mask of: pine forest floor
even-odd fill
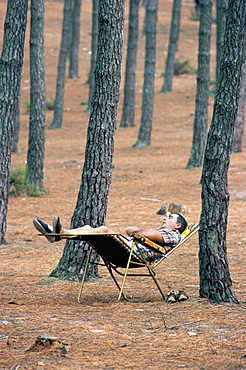
[[[49,370],[86,369],[246,369],[246,322],[245,226],[246,214],[246,149],[245,140],[242,153],[232,155],[229,172],[230,201],[227,240],[228,258],[233,287],[239,304],[212,304],[205,299],[199,298],[198,241],[197,235],[170,256],[168,260],[158,267],[159,281],[166,295],[169,290],[185,289],[189,297],[187,301],[169,304],[164,301],[149,279],[127,279],[126,295],[133,297],[129,302],[116,302],[117,290],[104,267],[99,268],[101,279],[88,281],[85,286],[81,304],[77,303],[79,282],[49,280],[45,279],[56,266],[62,254],[64,242],[50,244],[45,238],[39,237],[31,221],[38,216],[50,223],[54,215],[59,215],[64,226],[68,227],[75,207],[81,179],[89,114],[85,112],[88,90],[87,82],[90,62],[91,0],[83,0],[81,20],[80,78],[76,80],[66,79],[63,128],[55,130],[47,130],[53,116],[52,110],[46,112],[45,189],[49,189],[49,194],[38,198],[22,197],[9,199],[6,240],[7,244],[0,247],[1,258],[0,369],[45,369]],[[115,141],[114,167],[107,214],[107,225],[116,231],[123,232],[131,223],[151,227],[158,227],[163,217],[156,214],[164,201],[186,205],[186,216],[189,222],[198,221],[201,209],[200,169],[186,169],[190,153],[193,130],[196,88],[196,74],[185,74],[174,77],[172,93],[161,94],[172,7],[172,0],[166,0],[159,3],[154,117],[151,147],[139,149],[131,148],[137,139],[141,112],[145,40],[141,35],[143,24],[144,10],[140,8],[140,30],[136,86],[136,127],[124,129],[119,127],[122,111],[123,87],[119,108]],[[55,97],[56,80],[63,11],[63,0],[45,0],[45,59],[47,100]],[[192,20],[193,4],[192,0],[183,0],[180,35],[177,57],[180,61],[188,60],[193,67],[197,67],[198,22]],[[28,42],[29,38],[29,25],[28,21],[21,91],[21,125],[18,150],[12,157],[12,168],[26,165],[29,118],[24,102],[29,96],[30,87]],[[33,346],[38,337],[45,334],[59,339],[52,347]],[[211,78],[214,78],[216,49],[215,44],[216,27],[214,23],[211,53]],[[6,5],[4,1],[0,9],[0,41],[2,39]],[[209,122],[213,107],[213,97],[209,97]],[[125,38],[127,37],[128,15],[128,2],[126,2],[126,24]],[[122,85],[123,86],[126,45],[125,41],[124,48]]]

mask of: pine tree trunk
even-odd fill
[[[228,186],[228,172],[235,122],[237,113],[242,71],[245,60],[246,26],[246,5],[245,1],[239,1],[229,0],[226,24],[224,50],[219,74],[218,89],[215,100],[212,122],[208,136],[204,160],[202,179],[202,209],[200,221],[199,243],[200,245],[199,257],[200,273],[200,296],[209,298],[213,302],[237,302],[232,289],[232,285],[227,258],[226,243],[226,236],[228,216],[229,197]]]
[[[167,56],[165,73],[164,78],[164,83],[162,88],[161,91],[163,93],[171,92],[172,90],[172,84],[174,72],[175,56],[178,47],[178,43],[180,26],[181,4],[181,0],[174,0],[173,3],[172,18],[169,41],[168,52]]]
[[[245,108],[246,90],[246,62],[245,60],[242,75],[240,93],[238,110],[235,127],[234,136],[233,140],[232,153],[237,153],[242,152],[243,139],[244,131],[244,120],[245,116],[244,112]]]
[[[209,93],[210,71],[210,48],[211,32],[212,10],[212,0],[201,0],[200,7],[200,16],[199,39],[198,64],[197,81],[196,103],[193,133],[193,139],[190,157],[187,166],[187,168],[201,167],[203,163],[204,152],[206,143],[208,119],[208,105]]]
[[[91,110],[91,103],[94,89],[95,81],[94,75],[95,71],[97,54],[98,33],[98,12],[99,0],[93,0],[93,4],[92,25],[92,29],[91,50],[91,63],[90,67],[89,86],[89,93],[88,106],[86,110],[88,112],[92,111]]]
[[[95,87],[92,102],[92,109],[88,126],[86,151],[81,183],[76,206],[72,219],[71,227],[74,228],[85,225],[89,225],[96,227],[104,224],[106,216],[108,197],[112,173],[112,164],[114,144],[114,136],[116,125],[116,120],[119,97],[119,90],[121,74],[122,44],[122,35],[124,19],[124,4],[123,0],[101,0],[99,4],[99,34],[98,41],[97,60],[95,72]],[[87,253],[88,247],[86,243],[77,241],[67,240],[62,257],[57,267],[51,274],[51,276],[67,279],[75,280],[80,279],[84,268],[84,264]],[[98,270],[96,265],[92,265],[87,276],[98,276]],[[92,256],[92,261],[97,261],[99,256],[94,252]]]
[[[141,121],[140,128],[137,141],[134,147],[142,147],[149,146],[151,142],[151,136],[153,115],[154,103],[154,92],[155,74],[156,52],[156,28],[157,18],[158,0],[148,0],[147,4],[146,15],[146,39],[145,58],[144,81],[143,91],[142,106]]]
[[[11,162],[11,153],[14,125],[13,123],[16,117],[16,111],[18,107],[20,88],[20,84],[24,52],[24,45],[27,17],[27,12],[28,0],[9,0],[8,2],[5,23],[5,28],[2,52],[0,62],[0,145],[0,244],[5,242],[5,236],[7,220],[9,185],[9,174]]]
[[[30,96],[30,111],[29,134],[27,165],[29,179],[30,183],[34,184],[39,191],[43,191],[44,189],[43,179],[44,175],[43,170],[44,166],[45,136],[44,130],[45,126],[45,87],[44,64],[44,0],[31,0],[31,17],[30,40],[30,79],[31,83]]]
[[[56,88],[56,94],[54,108],[54,114],[53,119],[48,129],[54,129],[63,127],[62,126],[63,117],[64,97],[65,76],[66,70],[66,63],[68,55],[69,50],[70,32],[71,27],[72,5],[72,0],[64,0],[63,24],[62,29],[62,36],[60,48],[58,67],[57,81]]]
[[[224,43],[225,28],[226,18],[226,13],[228,4],[228,0],[216,0],[216,15],[217,13],[216,28],[216,80],[217,82],[220,68],[220,63],[223,51]]]
[[[135,88],[136,68],[137,60],[138,38],[138,29],[139,7],[139,0],[130,0],[129,20],[128,39],[127,53],[126,68],[125,76],[124,93],[124,99],[122,117],[120,127],[131,127],[135,126],[134,118],[135,116]]]
[[[228,0],[216,0],[216,79],[215,84],[211,92],[210,91],[210,95],[216,95],[218,76],[220,68],[220,61],[222,56],[224,41],[225,26],[226,16],[227,4],[228,6]]]
[[[71,43],[69,61],[70,61],[69,66],[69,78],[75,79],[79,79],[78,66],[79,53],[80,33],[80,21],[81,5],[81,1],[83,0],[74,0],[73,3],[72,18],[72,22]]]
[[[14,120],[13,136],[12,143],[12,150],[11,148],[12,153],[16,153],[18,150],[19,131],[20,123],[20,97],[19,95],[18,102],[18,103]]]

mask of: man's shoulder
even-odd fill
[[[178,244],[181,238],[181,236],[178,230],[177,229],[159,228],[158,230],[161,234],[163,238],[164,245],[170,245],[174,246]]]
[[[158,231],[162,233],[170,233],[180,235],[180,233],[178,229],[166,228],[158,228],[154,230],[157,231]]]

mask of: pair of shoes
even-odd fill
[[[43,222],[43,221],[39,219],[35,219],[34,218],[33,223],[35,227],[39,232],[45,236],[50,243],[55,243],[53,242],[57,241],[61,240],[61,237],[58,235],[52,235],[54,233],[55,234],[60,234],[61,228],[62,230],[62,226],[60,223],[60,218],[57,216],[56,215],[53,219],[53,226],[51,226]],[[47,235],[50,234],[52,234],[51,235]]]
[[[53,231],[51,226],[43,222],[42,220],[38,219],[34,219],[33,222],[34,225],[37,230],[46,237],[49,242],[51,243],[55,242],[55,236],[49,235],[46,234],[52,234]]]
[[[55,234],[60,234],[60,232],[62,228],[62,226],[60,222],[60,217],[56,216],[54,216],[53,221],[53,233]],[[62,238],[58,235],[56,235],[54,241],[60,241],[61,239]]]
[[[170,303],[174,303],[178,301],[183,301],[188,299],[188,296],[184,290],[178,290],[177,292],[173,291],[170,291],[167,295],[166,302]]]

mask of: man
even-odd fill
[[[131,242],[130,236],[135,233],[147,238],[160,245],[172,248],[179,243],[181,233],[187,228],[187,223],[184,217],[178,213],[169,213],[164,218],[161,227],[155,229],[151,229],[135,226],[126,227],[126,233],[129,237],[129,241]],[[51,226],[38,219],[33,220],[35,228],[42,234],[52,243],[59,240],[72,238],[76,235],[96,233],[115,233],[106,226],[102,226],[94,228],[89,225],[87,225],[74,229],[66,229],[61,226],[59,217],[55,216],[53,220],[53,226]],[[141,252],[145,254],[146,258],[149,262],[153,262],[161,258],[162,254],[151,250],[141,245]],[[48,235],[53,233],[57,234],[59,235]]]

